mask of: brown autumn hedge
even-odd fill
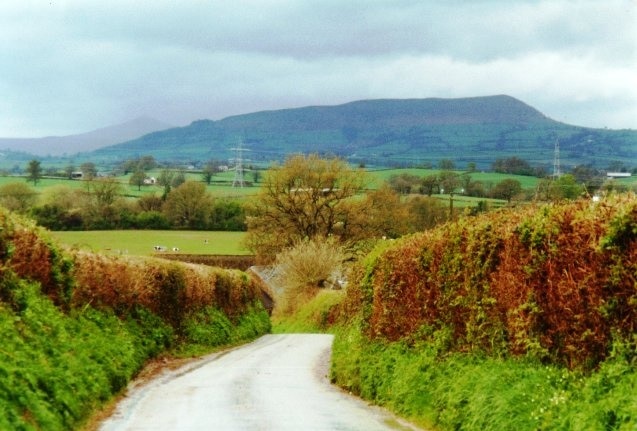
[[[36,226],[34,222],[0,209],[0,272],[11,271],[19,277],[39,282],[44,293],[63,309],[88,304],[97,307],[109,307],[122,317],[137,306],[145,307],[178,329],[186,314],[211,306],[219,308],[231,319],[241,316],[257,301],[261,299],[265,288],[259,279],[239,270],[231,270],[146,257],[115,257],[77,251],[62,251],[45,230]]]
[[[75,252],[73,256],[74,264],[73,272],[77,282],[73,297],[73,303],[91,304],[98,307],[107,306],[122,314],[137,306],[142,306],[167,320],[175,327],[179,327],[186,313],[197,311],[209,306],[213,306],[221,310],[231,319],[245,313],[251,305],[260,298],[262,287],[257,279],[249,276],[244,272],[164,260],[159,258],[141,257],[118,257],[79,252]]]
[[[470,217],[391,243],[371,254],[365,263],[355,271],[346,303],[346,316],[361,311],[368,336],[393,341],[401,339],[410,342],[433,340],[453,351],[481,351],[489,354],[531,355],[545,361],[573,367],[593,367],[608,355],[614,340],[630,343],[634,353],[637,316],[637,199],[634,194],[609,197],[598,204],[589,200],[509,209],[475,217]]]

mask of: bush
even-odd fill
[[[164,214],[158,211],[144,211],[137,214],[135,222],[136,227],[140,229],[166,230],[172,228],[170,223]]]
[[[300,306],[316,295],[319,290],[337,282],[334,278],[339,276],[345,258],[342,249],[329,240],[316,239],[300,241],[297,245],[278,254],[276,260],[277,272],[274,283],[279,287],[279,298],[277,302],[277,311],[286,314],[292,313]]]

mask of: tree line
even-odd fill
[[[474,214],[489,209],[488,200],[478,201],[475,207],[461,210],[453,207],[453,194],[508,200],[517,199],[573,199],[586,194],[586,185],[578,181],[578,172],[541,180],[535,190],[525,191],[518,180],[506,179],[496,184],[485,184],[471,179],[471,172],[452,171],[453,163],[446,163],[443,167],[448,169],[423,177],[407,174],[393,176],[380,188],[369,191],[367,174],[362,167],[354,168],[341,159],[309,155],[294,155],[281,164],[275,164],[266,172],[257,196],[246,202],[216,198],[207,192],[206,185],[218,167],[211,161],[208,172],[203,170],[201,181],[186,181],[179,173],[165,169],[159,175],[159,184],[163,186],[161,194],[149,194],[134,200],[122,198],[121,183],[112,178],[93,178],[86,181],[84,190],[61,186],[47,188],[40,198],[24,183],[13,183],[0,187],[0,203],[10,209],[29,214],[40,224],[53,230],[108,229],[181,229],[248,230],[248,243],[252,250],[267,259],[300,240],[331,237],[351,243],[369,238],[392,238],[427,229],[456,217],[461,213]],[[128,172],[143,171],[152,167],[153,159],[143,158],[129,163]],[[441,193],[451,196],[448,202],[432,196]],[[30,163],[27,172],[37,172],[38,163]],[[27,176],[27,180],[35,182],[33,176]]]
[[[53,230],[151,229],[231,230],[238,231],[245,230],[245,216],[243,206],[234,199],[215,198],[208,193],[203,182],[187,181],[170,190],[165,196],[152,193],[133,200],[124,197],[121,183],[112,178],[96,178],[84,181],[85,187],[80,189],[63,185],[59,185],[46,188],[41,195],[24,182],[8,183],[0,187],[0,204],[10,210],[31,216],[38,224]]]

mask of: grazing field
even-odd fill
[[[86,183],[81,181],[58,178],[41,178],[35,187],[32,182],[26,180],[26,177],[22,176],[0,176],[0,186],[10,183],[24,183],[35,189],[36,192],[40,192],[46,188],[56,186],[64,185],[73,188],[86,188]]]
[[[167,253],[173,253],[173,247],[178,247],[179,253],[192,254],[246,255],[251,253],[241,245],[245,232],[197,231],[185,231],[119,230],[117,231],[68,231],[51,233],[61,244],[72,247],[90,250],[94,252],[119,254],[142,255],[151,255],[158,253],[154,247],[159,246],[165,247]]]
[[[472,181],[480,181],[486,184],[490,183],[494,185],[505,179],[514,179],[520,182],[523,189],[534,189],[537,185],[539,178],[530,176],[515,175],[491,172],[477,172],[455,171],[459,174],[467,174],[471,177]],[[408,174],[418,176],[422,178],[431,175],[438,175],[441,171],[437,169],[411,168],[403,169],[390,169],[369,171],[369,174],[373,181],[371,188],[379,187],[383,181],[387,181],[394,175]]]

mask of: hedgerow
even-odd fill
[[[171,348],[187,352],[190,345],[206,348],[253,338],[270,330],[269,317],[260,302],[261,288],[258,281],[241,272],[148,258],[112,257],[63,250],[57,247],[45,232],[30,221],[0,210],[0,331],[3,343],[0,349],[0,429],[31,430],[43,429],[56,430],[75,429],[96,407],[123,389],[147,360]]]
[[[586,201],[502,211],[465,219],[385,245],[357,270],[346,302],[349,315],[363,312],[366,335],[373,339],[420,341],[429,339],[441,331],[449,332],[449,350],[461,352],[482,352],[492,355],[531,355],[547,363],[592,369],[608,355],[614,340],[633,342],[637,319],[637,200],[633,194],[610,198],[598,204]]]
[[[637,197],[630,195],[612,196],[599,203],[583,201],[502,210],[489,214],[467,218],[400,240],[383,242],[353,269],[345,298],[341,305],[339,323],[331,329],[336,335],[333,349],[332,380],[344,388],[430,428],[466,430],[634,429],[637,424],[637,363]]]

